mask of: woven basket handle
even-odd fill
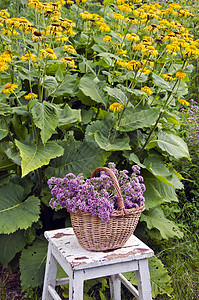
[[[118,210],[122,211],[123,213],[124,214],[125,214],[125,210],[123,198],[122,196],[120,187],[117,179],[114,173],[109,168],[105,167],[100,167],[96,169],[95,169],[91,175],[91,178],[95,177],[95,175],[96,175],[101,171],[103,171],[109,175],[110,175],[111,179],[113,180],[114,186],[116,190],[117,196],[117,202]]]

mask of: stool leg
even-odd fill
[[[84,283],[82,271],[72,271],[74,272],[70,275],[69,282],[69,300],[83,300],[83,283]]]
[[[53,288],[55,288],[57,272],[57,269],[58,263],[55,258],[52,254],[51,247],[50,243],[48,246],[48,250],[46,266],[45,272],[44,283],[43,287],[42,300],[51,300],[52,298],[48,291],[48,287],[49,283]]]
[[[138,260],[138,271],[136,271],[138,288],[139,294],[139,300],[152,300],[151,286],[150,279],[150,275],[148,265],[148,259]]]
[[[118,279],[117,275],[111,275],[109,281],[110,289],[111,299],[114,300],[121,300],[121,282],[119,278]]]

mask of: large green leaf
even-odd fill
[[[90,98],[96,102],[101,103],[103,103],[106,107],[106,100],[107,100],[105,95],[101,88],[99,86],[97,81],[93,80],[93,78],[86,76],[87,77],[82,77],[80,80],[80,89],[85,95],[90,97]]]
[[[156,298],[158,294],[159,295],[167,294],[169,297],[173,289],[172,289],[171,285],[171,279],[167,271],[161,261],[155,256],[151,258],[149,258],[149,267],[151,283],[152,295],[153,298]],[[124,274],[123,274],[133,285],[137,285],[137,281],[136,274],[135,272],[129,272]]]
[[[144,160],[144,164],[151,173],[157,178],[161,181],[162,181],[170,185],[172,185],[172,183],[168,181],[172,178],[172,176],[170,172],[167,168],[163,162],[160,157],[156,156],[149,156]],[[168,176],[168,179],[167,178]]]
[[[128,99],[124,92],[119,89],[115,87],[114,88],[106,87],[104,90],[112,97],[116,99],[116,101],[124,105],[125,105]]]
[[[144,181],[145,187],[146,187],[146,191],[144,193],[145,201],[145,205],[146,209],[150,209],[156,207],[161,204],[162,204],[166,202],[164,198],[156,188],[154,187],[153,182],[146,178]]]
[[[20,252],[25,246],[26,245],[26,241],[24,236],[24,232],[20,230],[18,231],[17,231],[12,234],[4,234],[0,235],[0,243],[1,247],[0,254],[0,263],[4,266],[2,267],[7,267],[9,262],[15,257],[16,253]]]
[[[162,89],[167,91],[171,91],[172,90],[170,84],[161,77],[154,73],[152,75],[153,80],[155,85]]]
[[[172,238],[175,236],[179,237],[177,238],[182,238],[183,236],[183,234],[175,223],[165,218],[163,211],[161,208],[162,207],[156,207],[152,209],[151,209],[148,211],[146,211],[141,214],[141,219],[139,220],[146,222],[148,230],[149,229],[150,230],[154,228],[158,230],[159,230],[163,240],[164,239]]]
[[[54,141],[48,141],[45,145],[45,146],[41,144],[39,146],[35,145],[36,144],[22,142],[15,140],[16,145],[19,149],[21,158],[22,158],[21,164],[22,172],[22,177],[35,170],[43,166],[43,165],[47,165],[51,159],[63,155],[64,151],[64,149]]]
[[[0,186],[0,200],[1,198],[0,207],[0,234],[7,234],[12,233],[19,229],[27,229],[31,224],[39,219],[40,207],[40,200],[34,196],[30,196],[29,198],[22,202],[23,196],[24,191],[22,187],[18,185],[10,184],[5,184],[7,185]]]
[[[126,157],[129,161],[133,162],[142,168],[146,168],[145,165],[144,165],[140,162],[139,158],[136,154],[129,151],[124,151],[123,156]]]
[[[14,114],[14,115],[12,119],[13,130],[17,139],[22,140],[29,140],[28,128],[22,124],[22,123],[18,115]]]
[[[65,77],[63,81],[55,93],[55,97],[65,96],[70,95],[76,95],[78,91],[77,88],[77,74],[73,74],[75,75],[65,75]]]
[[[81,120],[81,110],[79,109],[71,109],[69,105],[67,103],[61,111],[60,115],[59,122],[58,126],[61,126],[70,124],[78,121],[79,123]]]
[[[39,128],[41,129],[41,138],[44,145],[49,139],[55,131],[55,130],[58,125],[59,118],[60,112],[56,105],[45,101],[43,103],[37,102],[35,104],[32,108],[31,112],[32,112],[34,124]]]
[[[162,131],[158,134],[158,138],[157,142],[159,147],[164,151],[168,152],[170,155],[175,157],[176,158],[181,158],[185,157],[189,159],[190,158],[189,153],[189,151],[187,145],[184,141],[183,139],[178,136],[171,133],[167,133]]]
[[[108,114],[110,115],[106,115],[104,119],[100,121],[99,120],[94,122],[89,126],[87,127],[86,134],[86,139],[90,142],[94,142],[92,141],[92,137],[93,135],[95,141],[100,148],[105,150],[108,151],[116,151],[129,150],[131,149],[129,145],[130,140],[127,134],[122,134],[116,131],[114,127],[116,122],[116,120],[112,114]]]
[[[127,109],[121,121],[120,125],[119,130],[123,132],[137,130],[135,129],[141,128],[148,127],[155,123],[158,117],[160,112],[160,108],[154,108],[156,107],[148,109],[141,110],[137,112],[133,112],[131,108]]]
[[[143,170],[142,173],[143,176],[146,182],[150,183],[151,186],[153,186],[153,189],[157,190],[159,195],[164,199],[164,202],[178,202],[178,199],[176,194],[175,189],[172,185],[168,184],[163,181],[161,181],[147,171]],[[155,201],[155,198],[154,199]]]
[[[36,287],[42,285],[44,277],[45,265],[47,254],[47,241],[42,237],[38,237],[35,241],[33,245],[28,247],[28,248],[23,250],[20,259],[20,270],[21,276],[20,276],[22,288],[24,290],[29,288],[30,287]]]
[[[99,146],[100,148],[105,150],[108,151],[116,151],[129,150],[131,149],[129,145],[130,139],[128,136],[129,135],[122,135],[118,136],[118,133],[114,139],[114,135],[110,136],[108,136],[108,138],[102,134],[100,130],[99,130],[94,133],[94,137],[96,142]]]
[[[0,117],[0,140],[1,140],[5,137],[7,136],[8,132],[9,132],[8,127],[6,123],[5,117]]]
[[[76,175],[82,172],[88,178],[94,170],[96,168],[105,164],[106,160],[110,153],[99,148],[90,143],[73,141],[74,142],[58,142],[63,147],[65,151],[63,156],[52,161],[53,167],[49,167],[45,172],[48,179],[53,176],[58,177],[64,177],[68,173],[72,172]]]
[[[12,160],[11,161],[2,149],[1,147],[0,149],[0,171],[10,170],[14,168],[15,168],[15,164]]]
[[[50,76],[46,75],[44,81],[44,86],[46,90],[48,93],[48,95],[54,92],[56,89],[58,85],[56,78],[54,76]]]

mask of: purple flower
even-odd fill
[[[101,176],[89,179],[85,179],[81,173],[77,176],[71,173],[67,174],[63,179],[53,177],[47,181],[53,197],[50,201],[51,208],[55,209],[59,207],[67,207],[67,209],[75,213],[79,211],[89,211],[92,215],[97,216],[102,219],[106,223],[117,208],[117,195],[111,176],[102,171],[100,175]],[[130,176],[128,170],[118,171],[114,163],[109,163],[108,166],[114,173],[117,177],[123,198],[125,207],[126,209],[131,208],[136,208],[144,204],[145,200],[143,194],[145,190],[145,186],[143,183],[143,177],[139,175],[140,173],[140,167],[135,164],[132,168],[133,172]]]

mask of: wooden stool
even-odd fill
[[[125,245],[119,249],[115,250],[100,252],[87,251],[80,246],[74,233],[72,228],[66,228],[45,232],[44,234],[49,243],[43,291],[42,300],[61,299],[55,290],[55,286],[69,283],[69,300],[83,300],[83,284],[85,280],[102,277],[109,276],[111,299],[117,300],[121,300],[121,282],[125,285],[136,298],[142,300],[152,300],[150,280],[150,276],[148,266],[148,258],[154,255],[153,251],[136,237],[132,235]],[[120,273],[136,271],[138,290]],[[56,279],[58,262],[68,276],[67,278]]]

